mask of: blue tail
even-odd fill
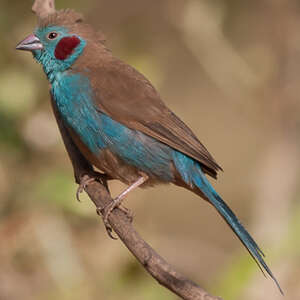
[[[179,152],[175,152],[173,156],[175,165],[183,180],[190,186],[195,190],[199,189],[206,197],[211,204],[215,207],[220,214],[225,220],[246,248],[262,271],[264,274],[263,269],[264,269],[274,281],[282,294],[284,294],[278,282],[271,271],[266,263],[263,258],[264,254],[254,240],[240,222],[233,212],[217,193],[212,186],[206,177],[201,169],[200,164],[189,157]]]

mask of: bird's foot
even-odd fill
[[[119,196],[115,198],[109,203],[104,207],[98,207],[96,208],[97,214],[102,216],[105,227],[108,234],[112,239],[118,239],[112,235],[112,228],[108,221],[108,219],[113,210],[116,208],[120,209],[130,220],[131,223],[133,219],[133,215],[131,211],[127,208],[120,206],[122,202],[124,199],[124,197]]]
[[[98,214],[102,216],[103,220],[105,226],[109,236],[114,239],[115,239],[112,235],[112,229],[108,221],[108,218],[113,210],[116,208],[118,208],[122,210],[130,220],[132,223],[133,216],[131,212],[126,208],[124,208],[120,207],[120,205],[128,193],[138,187],[142,184],[148,179],[148,175],[143,175],[135,182],[131,185],[119,195],[115,198],[108,204],[105,207],[101,208],[98,207],[96,210]]]
[[[76,192],[76,198],[80,203],[80,195],[91,182],[97,181],[101,182],[106,188],[107,186],[107,180],[112,179],[108,176],[110,175],[100,173],[95,171],[91,172],[93,173],[87,174],[86,174],[80,177],[80,182]]]
[[[85,175],[81,178],[80,183],[77,189],[76,194],[76,198],[80,203],[81,199],[80,201],[80,195],[88,185],[89,184],[92,182],[93,182],[97,179],[94,177],[90,177],[87,175]]]

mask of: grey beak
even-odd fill
[[[43,49],[43,46],[41,42],[35,35],[31,34],[18,44],[16,47],[17,50],[23,50],[28,51],[39,50]]]

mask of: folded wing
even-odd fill
[[[217,175],[217,171],[222,170],[204,146],[187,126],[172,112],[165,106],[156,90],[146,78],[132,67],[115,58],[112,57],[99,67],[89,66],[87,74],[91,82],[94,93],[94,103],[98,110],[110,116],[111,118],[132,129],[140,131],[197,160],[201,165],[204,172],[215,178]]]

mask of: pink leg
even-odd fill
[[[107,230],[110,236],[111,236],[111,228],[108,222],[108,218],[111,213],[114,209],[114,208],[119,207],[122,202],[123,201],[125,196],[131,191],[135,189],[141,185],[146,181],[148,180],[148,176],[147,175],[143,175],[135,182],[126,189],[115,198],[114,198],[112,202],[107,205],[103,208],[98,207],[97,209],[97,213],[99,214],[101,213],[102,214],[104,223]],[[125,213],[129,213],[125,209]]]

